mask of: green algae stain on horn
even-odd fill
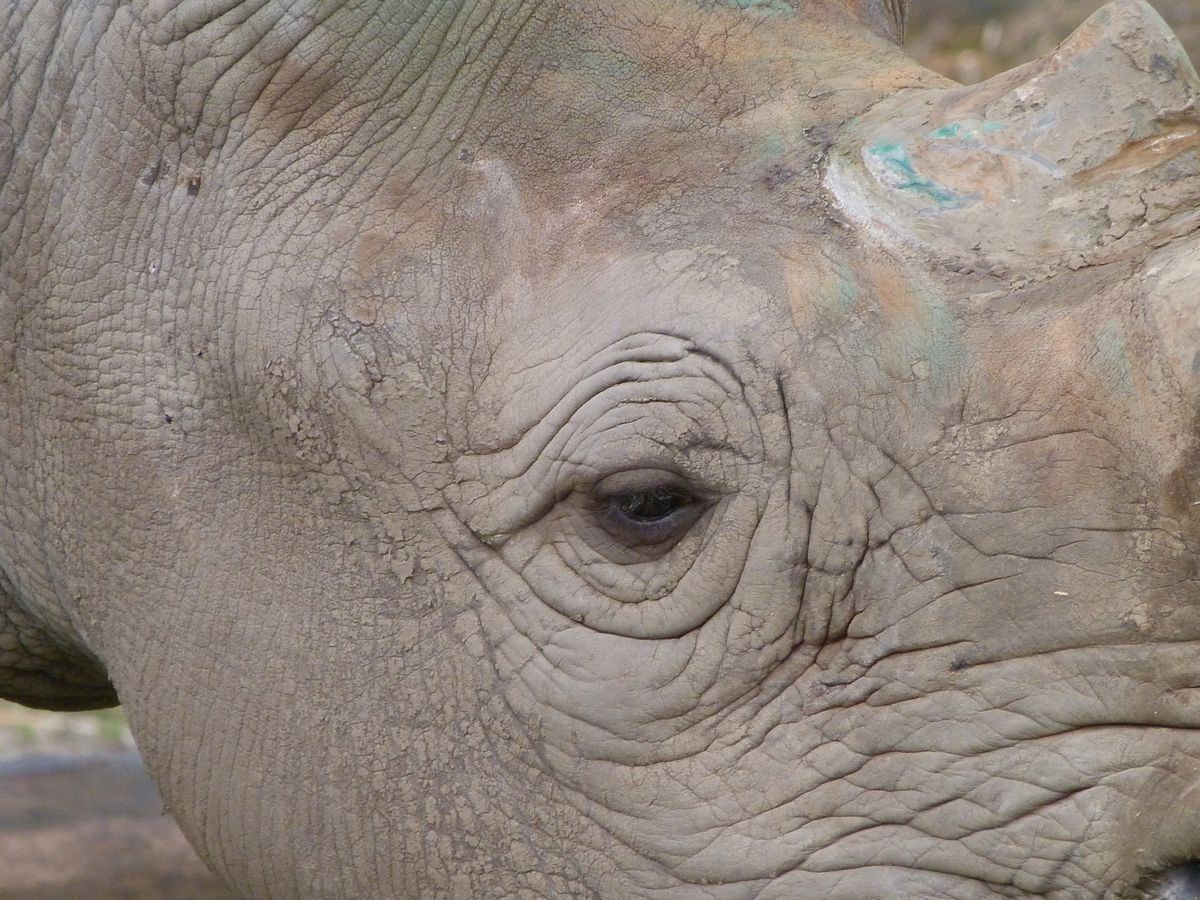
[[[947,140],[960,138],[963,128],[960,123],[952,123],[940,127],[931,132],[929,138],[937,140]]]
[[[975,141],[984,135],[994,134],[1003,130],[1005,126],[1003,122],[995,121],[985,122],[953,122],[939,127],[930,132],[927,136],[929,140],[938,141]]]
[[[896,142],[883,141],[869,146],[865,152],[867,165],[880,176],[880,180],[894,189],[911,192],[930,200],[940,209],[952,209],[964,207],[976,198],[958,193],[919,173],[904,146]]]

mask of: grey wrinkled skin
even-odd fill
[[[1200,458],[1197,431],[1200,269],[1200,81],[1162,22],[1141,0],[1116,0],[1050,57],[968,90],[917,67],[896,43],[904,19],[898,2],[237,0],[10,0],[0,28],[0,694],[47,708],[122,703],[169,809],[205,859],[241,897],[261,898],[528,897],[775,898],[1185,897],[1200,850]]]

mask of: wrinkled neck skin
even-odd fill
[[[31,13],[11,26],[54,90],[35,104],[30,82],[7,97],[13,134],[4,210],[3,321],[17,336],[3,351],[1,563],[11,634],[38,636],[49,650],[6,692],[50,704],[115,685],[171,812],[212,867],[243,897],[570,896],[689,898],[1143,897],[1158,872],[1200,855],[1195,391],[1188,380],[1197,237],[1182,226],[1152,251],[1034,272],[991,269],[928,253],[840,210],[824,179],[842,128],[901,90],[946,88],[887,40],[887,3],[625,3],[136,5],[69,13],[58,32]],[[614,497],[663,482],[695,500],[687,528],[639,544],[614,519]]]

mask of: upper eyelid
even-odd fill
[[[723,396],[745,399],[745,388],[730,369],[713,356],[696,348],[691,342],[671,337],[671,346],[653,354],[646,345],[625,348],[623,355],[583,377],[512,444],[479,453],[464,454],[455,461],[455,467],[463,476],[484,465],[495,467],[495,473],[505,478],[518,478],[530,471],[545,452],[570,435],[572,423],[591,406],[611,392],[625,389],[648,390],[651,385],[672,384],[679,378],[700,379],[709,383]],[[679,398],[663,395],[662,402],[678,402]]]
[[[477,455],[486,456],[510,452],[527,460],[531,448],[535,454],[549,443],[554,432],[572,418],[594,397],[621,383],[645,383],[656,380],[653,373],[699,376],[710,380],[726,395],[748,403],[747,388],[734,367],[719,354],[684,335],[663,331],[647,331],[630,335],[598,349],[585,360],[572,366],[573,370],[561,383],[572,385],[565,393],[557,393],[557,399],[535,404],[539,409],[511,441],[482,450]],[[540,374],[536,380],[537,385],[553,384],[556,380],[552,370]]]
[[[613,497],[625,494],[647,491],[660,487],[666,487],[688,493],[693,492],[692,481],[688,477],[670,469],[632,467],[621,471],[607,473],[594,481],[590,487],[591,492],[598,496]],[[624,475],[631,482],[624,484],[619,483]]]
[[[711,467],[691,464],[687,457],[698,452],[718,453],[723,460],[712,472],[721,474],[755,460],[763,450],[757,421],[746,399],[745,387],[728,366],[715,356],[678,337],[666,336],[668,347],[649,347],[633,340],[579,382],[514,444],[490,452],[460,455],[453,463],[454,483],[466,489],[451,489],[448,499],[459,517],[479,536],[512,534],[536,522],[567,496],[604,477],[631,456],[640,456],[648,467],[685,468],[692,483],[708,497],[725,493],[734,480],[704,478],[699,470]],[[590,412],[598,404],[618,405],[626,398],[609,392],[659,394],[657,401],[669,406],[694,401],[714,405],[720,434],[705,429],[698,418],[694,429],[635,435],[650,452],[630,453],[597,446],[595,424],[603,418]],[[749,415],[745,422],[732,423],[724,408],[729,401]],[[693,383],[681,395],[680,378]]]

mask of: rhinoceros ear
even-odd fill
[[[973,87],[918,89],[899,92],[847,126],[830,158],[825,182],[851,220],[879,236],[908,244],[962,266],[1027,278],[1048,275],[1065,265],[1077,267],[1111,261],[1200,227],[1200,80],[1184,49],[1158,14],[1142,0],[1118,0],[1097,12],[1051,55]]]
[[[857,16],[876,32],[898,43],[903,40],[909,0],[846,0],[847,4]]]

